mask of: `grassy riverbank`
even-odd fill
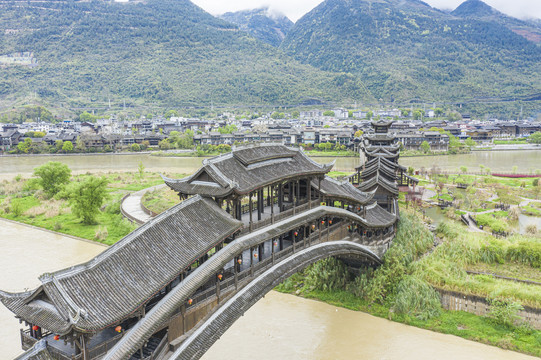
[[[19,177],[11,181],[3,181],[0,185],[0,217],[51,230],[111,245],[134,230],[136,226],[124,219],[120,213],[120,201],[125,194],[163,183],[158,173],[144,173],[142,177],[137,173],[110,173],[102,173],[78,175],[71,178],[71,182],[81,182],[91,176],[104,176],[108,182],[107,188],[108,196],[96,218],[96,223],[92,225],[85,225],[72,211],[68,200],[61,194],[52,198],[48,198],[34,179],[26,179]],[[171,175],[181,177],[184,175]]]
[[[540,243],[538,239],[518,236],[508,240],[499,240],[484,234],[468,234],[460,224],[449,224],[439,227],[437,243],[441,245],[434,247],[434,237],[416,213],[404,210],[401,214],[401,220],[396,239],[384,258],[384,264],[375,270],[365,268],[356,276],[349,274],[343,264],[335,260],[324,260],[291,277],[278,287],[278,291],[295,294],[355,310],[367,312],[374,315],[415,326],[538,356],[541,356],[541,331],[534,330],[519,319],[509,319],[496,316],[482,317],[467,313],[442,310],[439,295],[432,287],[474,294],[493,300],[504,300],[508,304],[519,304],[541,307],[541,287],[479,275],[469,275],[466,270],[484,269],[490,272],[511,275],[519,271],[526,280],[538,281],[541,277],[538,261],[541,257]],[[500,310],[510,310],[511,306],[503,305]]]

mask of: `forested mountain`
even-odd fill
[[[249,10],[234,12],[229,12],[220,16],[220,18],[237,25],[240,29],[248,32],[256,38],[265,42],[273,46],[278,47],[294,24],[291,20],[284,15],[272,12],[267,8],[263,8],[259,9]]]
[[[484,21],[473,18],[464,18],[437,10],[419,0],[326,0],[297,22],[286,37],[281,47],[285,52],[306,63],[328,71],[342,71],[354,74],[366,87],[375,99],[407,101],[412,98],[428,102],[442,100],[453,101],[487,98],[541,98],[541,47],[517,34],[498,22]]]
[[[541,28],[538,23],[520,20],[506,15],[498,11],[480,0],[467,0],[454,10],[451,14],[455,16],[467,19],[474,19],[498,23],[506,27],[529,40],[536,43],[541,43]]]
[[[6,106],[21,104],[16,100],[25,98],[70,108],[107,104],[110,98],[113,104],[140,104],[170,106],[190,106],[272,104],[296,104],[307,99],[355,99],[363,96],[354,79],[344,84],[341,74],[328,73],[300,63],[285,56],[274,48],[255,39],[228,22],[215,18],[187,0],[150,0],[143,2],[120,3],[100,1],[83,2],[67,1],[30,1],[0,2],[0,101]]]

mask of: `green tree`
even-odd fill
[[[63,141],[61,140],[56,140],[55,145],[56,150],[58,151],[62,150],[63,145]]]
[[[139,176],[141,180],[143,179],[145,167],[142,161],[139,161],[138,166],[138,170]]]
[[[334,117],[335,115],[334,111],[329,110],[324,112],[323,111],[323,116],[327,116]]]
[[[82,122],[93,122],[97,119],[96,118],[95,116],[91,114],[86,111],[85,111],[79,115],[79,121]]]
[[[294,111],[291,113],[291,117],[294,119],[298,119],[300,116],[300,112],[298,111]]]
[[[179,113],[175,110],[169,110],[165,113],[164,117],[169,120],[172,117],[179,117]]]
[[[533,144],[541,144],[541,132],[536,132],[529,136],[529,142]]]
[[[62,151],[66,153],[72,152],[74,148],[74,147],[71,141],[65,141],[62,145]]]
[[[435,108],[434,111],[436,117],[440,117],[444,115],[444,110],[440,108]]]
[[[423,110],[418,109],[413,112],[413,119],[417,120],[421,120],[423,118],[424,114]]]
[[[28,153],[31,148],[32,144],[32,139],[30,138],[25,138],[24,141],[20,141],[17,146],[17,150],[21,153]]]
[[[77,151],[82,152],[86,151],[86,146],[84,142],[79,135],[76,140],[76,144],[75,148]]]
[[[354,111],[350,110],[348,112],[348,118],[353,118],[354,116],[353,117],[353,112]]]
[[[402,118],[403,117],[408,117],[410,113],[410,110],[406,109],[401,109],[403,110],[400,110]]]
[[[98,177],[90,176],[85,181],[75,184],[70,193],[70,204],[73,212],[77,217],[81,218],[83,223],[89,225],[96,223],[96,218],[104,201],[107,197],[107,186],[108,182],[105,177]]]
[[[361,130],[359,130],[355,132],[354,137],[361,137],[363,135],[363,131]]]
[[[137,152],[141,151],[141,148],[139,144],[135,143],[131,145],[131,151]]]
[[[425,153],[428,153],[430,150],[430,145],[426,140],[422,142],[420,146],[421,150]]]
[[[373,116],[373,112],[372,111],[368,111],[366,117],[368,120],[371,120]]]
[[[465,141],[464,143],[469,147],[472,147],[477,145],[477,144],[473,139],[472,141],[471,137],[468,137]]]
[[[461,166],[460,168],[461,172],[465,174],[468,170],[469,169],[465,166]]]
[[[51,197],[55,195],[69,182],[71,175],[71,170],[67,165],[60,162],[48,162],[34,170],[34,176],[39,177],[38,181],[40,185],[43,189],[47,195]]]

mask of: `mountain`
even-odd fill
[[[327,71],[347,72],[359,79],[373,98],[388,101],[421,101],[429,103],[435,101],[462,102],[477,99],[541,98],[541,48],[497,22],[462,18],[433,8],[419,0],[326,0],[299,20],[284,39],[281,49],[298,60]]]
[[[248,10],[226,13],[220,16],[222,19],[237,25],[241,30],[246,31],[251,34],[256,38],[273,46],[278,47],[294,24],[289,18],[282,14],[273,12],[268,8],[259,8],[261,9]]]
[[[0,108],[9,108],[31,102],[66,108],[104,108],[111,101],[113,107],[124,106],[168,107],[221,105],[234,106],[299,104],[308,101],[358,99],[363,90],[359,88],[354,79],[344,82],[342,75],[319,70],[291,59],[275,48],[258,41],[232,24],[214,17],[187,0],[152,0],[122,3],[105,1],[30,1],[0,2]]]
[[[535,43],[541,43],[541,27],[533,22],[525,21],[508,16],[498,11],[480,0],[467,0],[454,10],[451,14],[458,17],[468,19],[474,19],[498,23],[506,27],[516,33]]]

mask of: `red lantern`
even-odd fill
[[[298,232],[294,232],[294,235],[295,237],[298,236]]]
[[[312,224],[312,230],[315,230],[316,226],[315,224]]]
[[[239,258],[237,261],[237,262],[239,265],[242,264],[242,259]]]
[[[321,224],[324,225],[325,223],[324,219],[323,221],[322,219]]]
[[[332,220],[329,220],[329,225],[332,225]]]
[[[276,246],[278,245],[278,242],[274,241],[273,245]]]
[[[115,331],[119,333],[122,331],[122,327],[120,325],[115,327]]]
[[[219,280],[222,280],[223,276],[222,274],[218,274],[218,276],[217,276]]]
[[[56,341],[60,340],[60,335],[56,335],[52,338]]]
[[[189,298],[191,299],[188,299],[187,303],[188,301],[188,305],[191,305],[193,303],[193,299]]]
[[[32,326],[32,330],[37,331],[39,330],[39,327],[37,325],[33,325],[35,326]]]
[[[254,253],[254,258],[257,258],[258,256],[258,254],[256,253]]]

